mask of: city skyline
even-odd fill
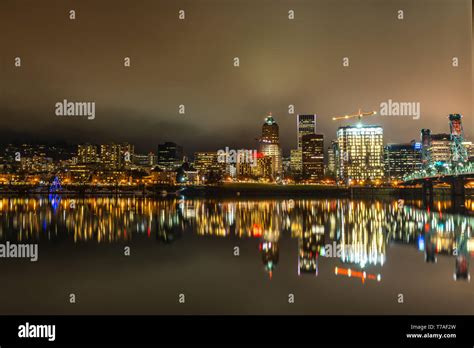
[[[339,127],[335,139],[325,146],[325,135],[316,133],[316,115],[298,115],[296,148],[291,150],[291,157],[283,157],[279,141],[279,127],[272,114],[268,114],[261,127],[261,136],[256,139],[259,145],[258,150],[224,148],[217,151],[195,152],[192,158],[185,157],[182,145],[172,142],[159,143],[156,152],[141,153],[135,151],[135,145],[130,143],[76,144],[75,150],[43,145],[6,145],[0,153],[0,181],[3,185],[20,184],[45,186],[51,185],[48,190],[61,190],[61,183],[76,185],[126,185],[172,185],[213,185],[224,182],[296,183],[359,185],[392,185],[396,187],[403,181],[434,175],[443,176],[450,173],[471,173],[474,154],[474,145],[464,137],[462,115],[450,114],[450,133],[433,133],[427,128],[420,129],[420,141],[412,140],[408,142],[384,145],[384,129],[380,126],[364,124],[363,117],[373,117],[373,112],[365,113],[360,110],[357,114],[342,116],[343,119],[357,118],[356,124]]]
[[[123,344],[192,343],[252,342],[261,345],[307,343],[404,343],[470,344],[474,322],[474,288],[471,277],[474,248],[474,0],[0,0],[0,176],[0,271],[6,280],[0,290],[0,342],[7,345],[117,343]]]

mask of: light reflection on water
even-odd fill
[[[228,200],[172,198],[162,199],[108,197],[84,198],[50,196],[49,197],[9,198],[0,199],[0,239],[25,243],[38,241],[69,240],[75,243],[97,243],[130,242],[141,236],[165,243],[174,243],[185,233],[222,238],[254,238],[259,240],[259,251],[265,268],[271,276],[279,261],[280,239],[284,235],[298,240],[298,274],[311,273],[318,275],[319,258],[333,256],[339,258],[347,268],[336,268],[336,274],[353,275],[359,274],[362,279],[380,279],[380,275],[353,273],[369,266],[383,266],[386,261],[387,248],[393,243],[400,243],[412,246],[424,253],[426,262],[437,262],[437,254],[452,255],[455,262],[455,274],[462,279],[469,274],[469,256],[474,250],[472,234],[474,218],[467,215],[447,213],[449,202],[436,202],[433,209],[423,209],[421,202],[348,200],[342,199],[312,200],[308,199]],[[474,203],[468,200],[465,206],[472,207]]]

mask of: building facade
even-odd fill
[[[383,155],[384,151],[383,144],[383,131],[382,127],[373,125],[359,125],[357,126],[350,126],[340,127],[337,132],[338,154],[338,178],[343,181],[349,184],[354,183],[354,181],[364,182],[366,180],[381,180],[384,175],[384,166]]]
[[[264,156],[272,158],[272,175],[273,179],[281,177],[282,173],[282,156],[281,149],[279,143],[279,127],[270,113],[265,119],[265,121],[262,127],[262,136],[260,139],[260,147],[259,151]]]
[[[211,172],[222,173],[225,163],[220,163],[218,159],[218,152],[196,152],[194,155],[194,168],[198,171],[200,176],[208,176]]]
[[[309,115],[302,115],[298,114],[297,117],[297,147],[298,149],[302,149],[302,138],[304,135],[311,134],[315,134],[316,132],[316,116],[315,114]]]
[[[446,163],[450,163],[451,153],[451,143],[450,134],[442,133],[438,134],[430,134],[430,145],[429,149],[430,163],[433,165],[440,165]]]
[[[300,149],[292,149],[290,153],[290,165],[291,171],[293,175],[297,176],[302,174],[302,150]]]
[[[179,145],[173,142],[166,142],[158,145],[157,160],[157,167],[163,170],[173,171],[179,168],[183,164],[184,160],[183,148]]]
[[[77,152],[78,164],[84,164],[97,163],[99,158],[97,146],[92,144],[79,144],[77,148]]]
[[[319,134],[306,134],[302,136],[302,168],[303,178],[311,182],[315,182],[322,179],[324,175],[324,139],[323,135]]]
[[[114,169],[123,168],[127,163],[131,163],[134,155],[134,146],[130,144],[126,143],[121,144],[111,143],[106,144],[102,144],[100,147],[100,164],[106,169]]]
[[[402,179],[405,175],[421,169],[422,165],[422,158],[421,143],[413,141],[411,143],[399,144],[388,144],[384,150],[384,168],[385,176],[388,181],[394,181]]]

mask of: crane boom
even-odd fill
[[[336,116],[331,119],[334,121],[344,119],[348,119],[357,117],[359,120],[363,118],[364,117],[376,115],[377,113],[376,111],[364,112],[360,109],[359,108],[358,113],[354,114],[350,114],[341,116]]]

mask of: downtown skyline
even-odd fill
[[[135,144],[126,142],[114,142],[98,144],[88,143],[76,144],[74,148],[61,146],[17,144],[4,145],[0,155],[0,180],[4,185],[14,183],[41,185],[49,182],[55,190],[61,186],[61,182],[72,184],[138,185],[143,184],[191,185],[214,184],[222,182],[333,183],[380,185],[384,183],[397,185],[405,176],[426,171],[433,173],[445,173],[448,167],[454,169],[458,164],[458,155],[462,170],[470,171],[474,150],[472,142],[463,137],[462,115],[451,114],[452,132],[459,130],[459,134],[435,133],[426,128],[420,129],[420,139],[407,140],[401,143],[385,145],[383,127],[366,124],[363,111],[359,109],[359,114],[342,116],[359,118],[354,125],[339,127],[335,138],[329,139],[317,132],[317,115],[298,115],[296,144],[289,157],[282,156],[278,124],[270,112],[261,126],[261,136],[257,138],[259,150],[254,150],[250,147],[239,149],[225,148],[194,152],[192,157],[186,156],[182,145],[171,141],[160,143],[156,151],[136,152]],[[372,112],[364,114],[370,118],[377,116]],[[455,150],[452,146],[457,143],[462,147]]]
[[[471,274],[474,251],[474,0],[0,0],[0,234],[0,273],[6,276],[0,291],[0,336],[5,345],[117,343],[122,344],[251,342],[255,344],[364,344],[405,343],[472,344],[474,321],[474,289]]]

